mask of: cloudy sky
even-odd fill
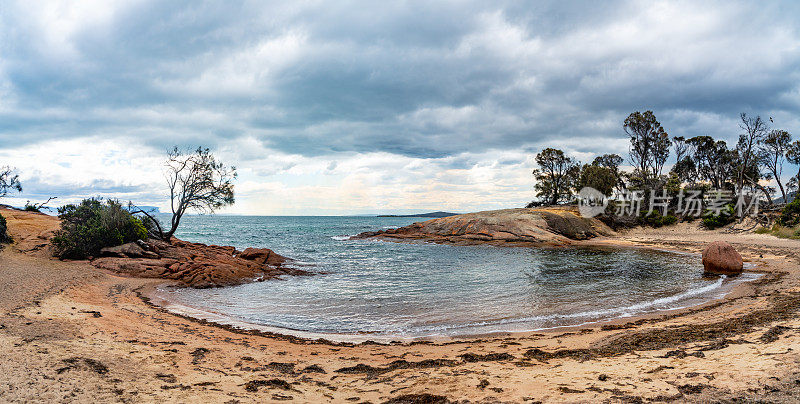
[[[0,5],[0,164],[18,167],[26,191],[2,202],[19,204],[58,195],[60,203],[90,196],[112,196],[146,205],[166,206],[162,164],[167,147],[209,146],[225,162],[238,167],[237,204],[224,212],[243,214],[345,214],[447,210],[456,212],[522,206],[533,197],[531,173],[534,154],[543,147],[556,147],[585,162],[602,153],[628,154],[621,121],[632,111],[652,109],[671,135],[712,135],[732,142],[738,134],[738,113],[772,116],[776,126],[800,136],[800,7],[798,3],[724,2],[411,2],[282,1],[274,2],[129,1],[23,1]]]

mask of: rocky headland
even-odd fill
[[[96,267],[131,276],[174,280],[184,285],[196,288],[204,288],[236,285],[255,280],[264,280],[283,275],[309,275],[307,271],[284,266],[288,259],[265,248],[250,248],[240,251],[231,246],[220,246],[188,242],[173,238],[171,243],[153,239],[136,243],[129,243],[121,246],[106,248],[101,251],[104,256],[92,259],[91,263]]]
[[[487,211],[464,214],[430,220],[395,229],[362,233],[354,237],[355,239],[374,238],[393,240],[417,240],[464,245],[478,244],[513,245],[525,244],[547,246],[562,246],[572,244],[578,240],[587,240],[595,237],[613,235],[614,231],[598,219],[581,217],[576,208],[542,208],[532,209],[524,208]]]
[[[189,242],[173,238],[170,243],[153,239],[101,249],[100,256],[90,258],[90,262],[94,267],[133,277],[157,278],[175,281],[181,285],[197,288],[232,286],[248,282],[269,279],[284,275],[308,275],[310,272],[284,265],[292,260],[278,254],[267,248],[250,248],[240,251],[231,246],[220,246]],[[59,219],[53,216],[10,209],[2,209],[2,214],[15,223],[15,231],[13,235],[16,249],[21,252],[32,253],[46,257],[51,257],[49,240],[60,225]]]

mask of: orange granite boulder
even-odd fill
[[[702,253],[702,260],[705,273],[710,274],[734,276],[741,274],[743,270],[743,260],[741,256],[729,243],[722,241],[716,241],[709,244]]]

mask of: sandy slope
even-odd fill
[[[635,230],[619,238],[596,240],[601,243],[631,243],[694,250],[708,240],[722,238],[732,242],[767,275],[762,282],[742,288],[727,300],[680,313],[640,320],[534,334],[495,336],[459,341],[405,345],[335,345],[235,332],[171,315],[146,304],[138,295],[152,280],[125,278],[102,272],[85,262],[62,262],[49,259],[39,237],[55,225],[52,219],[3,210],[18,242],[0,252],[0,396],[0,401],[81,402],[252,402],[293,400],[297,402],[382,402],[412,394],[429,394],[449,399],[482,402],[584,402],[699,401],[736,398],[794,402],[800,395],[800,274],[798,259],[799,242],[752,235],[723,235],[701,231],[687,225],[665,231]]]

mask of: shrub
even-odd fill
[[[796,198],[792,202],[786,205],[783,210],[779,219],[779,222],[781,225],[791,227],[800,224],[800,199]]]
[[[156,238],[160,233],[160,220],[157,224],[156,221],[159,219],[152,218],[148,216],[141,215],[136,217],[141,221],[143,226],[147,232],[148,235],[152,235]]]
[[[704,215],[702,220],[703,226],[709,229],[715,229],[726,225],[733,222],[735,218],[734,206],[731,204],[727,204],[721,212],[717,215],[711,214]]]
[[[58,198],[56,197],[49,197],[45,202],[37,203],[31,203],[31,201],[26,201],[25,205],[23,209],[25,211],[40,213],[42,209],[52,210],[51,208],[46,206],[49,202]]]
[[[760,227],[753,231],[757,234],[770,234],[773,230],[767,227]]]
[[[99,199],[84,199],[79,205],[69,204],[58,209],[61,226],[52,239],[54,254],[60,258],[81,259],[96,255],[104,247],[114,246],[141,239],[147,239],[147,231],[142,222],[122,207],[118,201],[114,200],[103,201]]]
[[[771,229],[770,228],[762,227],[754,231],[759,234],[770,234],[774,236],[779,238],[794,239],[800,239],[800,226],[793,227],[786,227],[779,225],[781,224],[775,223]]]
[[[664,226],[676,224],[678,220],[678,218],[670,214],[664,215],[657,211],[652,211],[648,213],[644,211],[640,214],[638,222],[643,225],[650,226],[656,228]]]
[[[11,241],[10,237],[7,233],[7,223],[5,218],[0,213],[0,243],[4,243],[9,242]]]

